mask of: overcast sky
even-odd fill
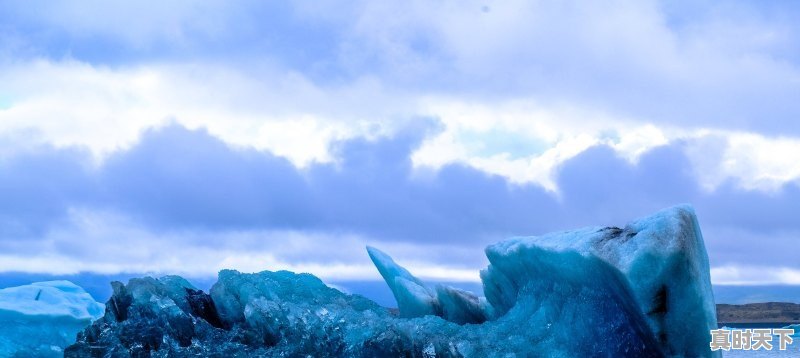
[[[347,1],[204,1],[100,1],[0,1],[0,270],[58,274],[144,272],[208,276],[225,267],[251,271],[282,269],[311,272],[327,280],[379,279],[363,248],[367,243],[388,252],[423,278],[474,281],[486,263],[482,247],[513,235],[532,235],[590,225],[619,225],[662,208],[685,202],[695,205],[709,252],[714,284],[800,283],[800,5],[793,2],[731,1],[611,1],[607,3],[560,1]]]

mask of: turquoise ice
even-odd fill
[[[0,289],[0,357],[61,357],[66,346],[73,343],[78,332],[86,327],[94,320],[102,316],[104,311],[104,305],[97,302],[80,287],[68,281],[47,281],[22,286]]]
[[[76,343],[65,350],[66,357],[113,356],[193,357],[200,356],[269,357],[305,356],[324,357],[496,357],[531,356],[564,357],[594,356],[615,357],[704,357],[716,355],[709,350],[709,328],[716,326],[706,252],[693,210],[687,206],[677,206],[633,222],[623,228],[595,227],[531,237],[519,237],[493,245],[485,249],[490,265],[480,273],[484,288],[482,295],[444,286],[430,286],[376,248],[368,248],[368,253],[398,301],[399,313],[383,307],[361,296],[342,293],[309,274],[297,274],[285,271],[248,274],[229,270],[220,271],[218,282],[206,294],[177,276],[131,279],[128,284],[114,283],[114,292],[104,316],[80,333]]]
[[[455,289],[438,288],[438,296],[433,296],[425,284],[395,262],[387,255],[373,248],[368,248],[371,257],[396,296],[401,315],[411,317],[434,314],[458,323],[470,322],[479,323],[486,318],[501,316],[520,303],[520,288],[540,280],[548,280],[575,272],[581,272],[574,277],[588,286],[602,277],[564,259],[570,252],[589,258],[597,258],[610,265],[623,276],[620,286],[626,286],[623,291],[633,293],[636,310],[642,312],[662,351],[669,356],[700,356],[719,355],[709,351],[709,330],[716,329],[716,314],[710,280],[708,260],[699,226],[694,211],[690,206],[682,205],[663,210],[648,217],[631,222],[623,228],[611,227],[592,227],[537,236],[515,238],[489,246],[486,253],[491,265],[481,274],[486,300],[473,296],[467,298]],[[537,261],[553,252],[563,253],[557,272],[542,272]],[[557,288],[544,285],[536,293],[551,294]],[[405,285],[391,284],[398,280],[414,283]],[[591,315],[591,304],[583,308]]]
[[[623,228],[609,227],[595,227],[531,237],[518,238],[493,245],[486,249],[490,262],[507,261],[507,257],[514,255],[523,261],[531,248],[541,248],[564,252],[574,251],[588,257],[597,257],[617,268],[625,276],[648,323],[666,354],[672,356],[709,356],[710,329],[717,329],[715,304],[711,287],[708,259],[699,225],[693,209],[688,204],[663,210],[648,217],[633,221]],[[510,289],[506,287],[487,286],[484,279],[486,295],[490,302],[504,306],[503,294]],[[595,279],[589,274],[587,280]],[[492,283],[504,282],[496,279]]]

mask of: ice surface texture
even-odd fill
[[[518,238],[496,244],[487,248],[486,253],[493,264],[513,252],[523,252],[533,247],[550,249],[558,251],[576,251],[585,256],[595,256],[614,266],[624,274],[634,293],[639,305],[664,352],[671,356],[704,356],[709,354],[710,329],[717,329],[715,306],[711,287],[707,254],[695,213],[689,205],[682,205],[663,210],[651,216],[631,222],[623,228],[609,227],[588,228],[533,237]],[[484,278],[485,295],[492,304],[501,308],[507,306],[507,301],[501,299],[508,288],[487,284]]]
[[[0,357],[63,357],[63,348],[74,342],[77,333],[103,314],[103,305],[93,300],[91,296],[81,288],[68,281],[47,281],[23,286],[0,289]]]
[[[198,290],[179,277],[132,279],[126,286],[116,282],[104,316],[79,334],[77,343],[66,350],[66,357],[180,357],[184,356],[279,357],[309,356],[320,357],[567,357],[600,356],[613,357],[712,356],[708,346],[708,327],[715,324],[706,255],[694,214],[689,207],[675,207],[630,224],[625,228],[592,228],[537,237],[518,238],[491,246],[485,250],[491,265],[481,273],[486,298],[445,286],[430,287],[378,250],[368,247],[369,255],[398,300],[399,316],[358,295],[347,295],[325,285],[314,276],[283,271],[248,274],[224,270],[208,294]]]

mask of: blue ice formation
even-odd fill
[[[93,320],[103,316],[103,304],[94,301],[91,296],[78,286],[68,281],[47,281],[22,286],[0,289],[0,357],[63,357],[63,349],[74,342],[77,333],[89,325]]]
[[[367,245],[367,252],[379,272],[386,282],[393,294],[397,302],[399,312],[401,317],[419,317],[427,315],[441,315],[441,308],[437,300],[437,296],[436,292],[428,287],[421,281],[415,277],[404,268],[396,264],[390,256],[379,250]]]
[[[490,262],[509,262],[508,257],[515,254],[521,262],[532,248],[541,248],[564,252],[572,251],[588,257],[598,257],[616,268],[625,276],[648,323],[665,353],[670,356],[701,356],[708,355],[710,336],[709,330],[717,328],[715,305],[710,280],[708,259],[699,225],[693,209],[686,204],[663,210],[652,215],[629,223],[624,228],[608,227],[596,227],[549,234],[543,236],[518,238],[495,244],[485,250]],[[508,291],[508,287],[487,286],[484,278],[485,295],[495,307],[504,307],[503,295]],[[512,272],[508,277],[512,280],[516,273]],[[490,282],[505,282],[495,279]]]
[[[535,237],[521,237],[489,246],[486,251],[490,264],[481,274],[485,298],[447,286],[428,286],[381,251],[368,247],[369,255],[397,299],[399,315],[361,296],[345,294],[328,286],[312,275],[283,271],[248,274],[227,270],[220,272],[218,281],[207,294],[177,276],[133,279],[126,285],[116,282],[104,316],[78,335],[77,342],[65,350],[65,357],[166,357],[211,356],[257,357],[313,356],[318,357],[501,357],[518,356],[573,357],[592,356],[615,357],[709,357],[709,327],[717,326],[709,282],[708,262],[695,215],[689,206],[678,206],[631,223],[624,228],[590,228]]]
[[[571,253],[542,252],[533,263],[543,272],[560,271],[559,266],[565,263],[577,266],[578,270],[550,276],[544,280],[534,280],[529,288],[534,295],[495,320],[477,324],[460,325],[433,315],[410,319],[396,317],[391,311],[357,295],[348,295],[327,286],[314,276],[283,271],[246,274],[227,270],[220,273],[219,280],[207,294],[174,277],[133,279],[126,285],[115,284],[115,292],[108,304],[105,316],[79,334],[77,343],[65,351],[65,357],[122,356],[180,357],[199,356],[283,357],[289,356],[340,357],[500,357],[509,354],[540,354],[556,357],[570,357],[594,355],[660,357],[660,351],[641,313],[632,309],[633,296],[616,270],[600,260]],[[608,279],[593,282],[591,288],[585,287],[582,275],[599,273]],[[558,287],[557,291],[546,293],[539,287]]]
[[[470,323],[481,323],[487,320],[487,312],[492,312],[492,308],[487,304],[486,300],[466,291],[451,287],[440,285],[433,289],[414,276],[407,270],[399,265],[387,254],[375,248],[367,246],[367,250],[371,259],[391,290],[397,302],[400,317],[420,317],[428,315],[440,316],[450,321],[461,324]]]
[[[427,296],[413,294],[424,290],[425,284],[398,265],[387,255],[373,248],[368,248],[370,255],[397,299],[401,315],[412,317],[435,314],[458,323],[479,323],[488,318],[504,314],[518,303],[520,285],[527,284],[534,269],[528,262],[542,255],[543,250],[567,253],[572,252],[587,257],[596,257],[616,268],[624,277],[635,297],[636,306],[643,313],[663,352],[670,356],[709,356],[710,329],[716,329],[716,315],[710,280],[708,259],[695,213],[689,205],[682,205],[663,210],[653,215],[630,223],[623,228],[609,227],[592,227],[531,237],[519,237],[489,246],[486,253],[491,265],[481,272],[485,295],[489,305],[481,304],[477,297],[470,301],[472,305],[453,305],[464,297],[453,289],[438,288],[439,295],[433,301]],[[401,289],[407,286],[392,285],[391,281],[400,278],[412,280],[415,284],[411,293]],[[580,276],[588,282],[599,278],[590,272]],[[537,277],[552,276],[557,273],[539,272]],[[418,302],[409,302],[408,297],[419,297]],[[415,307],[431,307],[436,309],[420,310]],[[443,314],[449,309],[456,316]],[[570,269],[565,263],[559,271]],[[474,319],[463,320],[465,315]]]

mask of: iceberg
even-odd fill
[[[390,256],[375,248],[367,246],[367,252],[379,272],[386,282],[393,294],[397,302],[399,312],[401,317],[419,317],[427,315],[442,315],[441,308],[438,303],[436,291],[432,290],[420,280],[415,277],[407,270],[394,262]]]
[[[631,222],[623,228],[611,227],[594,227],[533,237],[516,238],[490,246],[485,252],[492,263],[501,260],[510,252],[522,252],[535,248],[544,248],[560,251],[574,251],[586,256],[597,257],[612,265],[623,273],[635,294],[636,299],[650,326],[667,356],[693,357],[709,355],[710,329],[717,329],[716,313],[710,279],[708,259],[697,218],[691,205],[680,205],[660,211],[648,217]],[[506,307],[508,289],[490,284],[485,296],[496,306]],[[520,260],[527,255],[521,253]]]
[[[174,278],[154,278],[132,279],[126,286],[115,282],[115,290],[104,316],[78,335],[77,342],[65,351],[65,357],[122,356],[184,357],[201,356],[281,357],[286,356],[345,357],[501,357],[510,354],[541,354],[557,357],[570,357],[591,355],[661,357],[661,353],[641,312],[631,309],[633,297],[621,275],[607,263],[573,254],[550,252],[529,263],[542,272],[556,271],[565,261],[574,264],[581,269],[532,281],[520,290],[520,303],[499,319],[478,324],[457,324],[433,315],[407,319],[393,315],[390,311],[359,295],[349,295],[327,286],[315,276],[284,271],[249,274],[227,270],[220,272],[219,279],[207,295]],[[589,271],[609,274],[608,280],[596,281],[591,288],[585,287],[582,275]],[[546,293],[540,287],[558,287],[556,292]]]
[[[368,255],[371,259],[391,290],[397,302],[400,316],[408,318],[415,317],[422,317],[428,315],[440,316],[450,321],[461,324],[470,323],[481,323],[487,320],[487,312],[491,312],[491,307],[488,307],[486,301],[470,292],[439,284],[434,290],[414,276],[406,269],[399,265],[387,254],[375,248],[367,246]]]
[[[116,282],[104,316],[78,334],[77,342],[65,350],[65,357],[120,356],[178,357],[201,356],[273,357],[298,356],[333,357],[497,357],[522,356],[573,357],[583,356],[632,357],[708,357],[717,354],[709,350],[709,327],[716,327],[706,254],[693,210],[687,206],[678,206],[630,223],[624,228],[603,227],[582,229],[533,237],[519,237],[487,247],[489,266],[480,273],[484,288],[483,296],[443,285],[431,287],[376,248],[368,247],[367,252],[399,303],[395,312],[358,295],[345,294],[327,285],[313,275],[283,271],[246,274],[224,269],[207,294],[178,276],[132,279],[126,284]]]
[[[63,357],[63,349],[74,342],[78,332],[90,325],[92,321],[103,315],[104,306],[96,301],[80,287],[68,281],[47,281],[16,287],[0,289],[0,357]]]
[[[519,280],[529,275],[531,269],[526,262],[542,254],[542,249],[564,252],[575,252],[587,257],[596,257],[613,266],[623,274],[634,295],[636,304],[644,314],[664,353],[670,356],[719,356],[718,352],[709,352],[710,330],[717,328],[716,313],[710,280],[708,260],[699,226],[693,209],[687,205],[680,205],[660,211],[648,217],[631,222],[623,228],[611,227],[592,227],[531,237],[518,237],[487,247],[486,254],[492,265],[481,273],[487,305],[477,297],[465,298],[466,294],[453,288],[439,287],[437,296],[425,295],[425,284],[398,265],[387,255],[374,248],[368,248],[371,257],[397,299],[401,315],[412,317],[434,314],[457,323],[478,323],[506,312],[517,303]],[[414,283],[398,287],[391,280],[406,279]],[[590,271],[583,278],[588,281],[598,279]],[[545,277],[554,273],[541,273]],[[430,309],[411,309],[416,307],[422,307]]]

